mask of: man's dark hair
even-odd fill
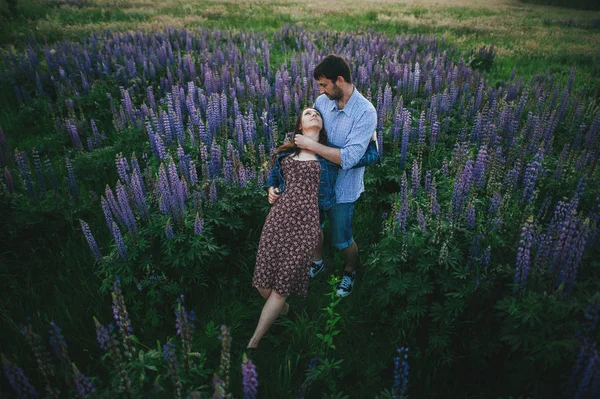
[[[334,82],[337,80],[338,76],[342,76],[347,83],[352,83],[350,67],[347,61],[343,58],[334,54],[329,54],[315,67],[313,74],[314,79],[317,80],[324,77]]]

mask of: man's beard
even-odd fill
[[[326,94],[329,99],[332,100],[338,100],[342,99],[343,95],[343,92],[341,88],[339,88],[334,82],[333,87],[331,94]]]

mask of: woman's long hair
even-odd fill
[[[295,124],[293,134],[290,141],[278,147],[273,155],[271,161],[272,165],[277,155],[282,152],[292,151],[295,156],[299,154],[301,150],[300,148],[296,146],[295,139],[295,134],[303,134],[301,129],[302,117],[305,110],[310,109],[316,109],[312,107],[305,107],[297,118]],[[327,133],[325,129],[323,123],[323,126],[319,133],[318,143],[325,145],[328,145]]]

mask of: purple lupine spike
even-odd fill
[[[435,147],[440,130],[440,123],[441,122],[437,121],[432,124],[430,136],[430,148],[433,150]]]
[[[117,224],[113,221],[112,225],[111,232],[115,240],[118,251],[122,259],[125,260],[127,259],[127,249],[124,242],[121,232]]]
[[[134,348],[131,336],[133,332],[131,324],[126,307],[119,276],[117,276],[113,284],[111,293],[112,301],[113,316],[121,335],[123,338],[123,345],[128,358],[132,359],[134,355]]]
[[[140,214],[142,218],[149,218],[149,212],[144,193],[143,186],[143,181],[140,175],[140,173],[136,168],[133,172],[131,180],[131,190],[133,194],[134,201]]]
[[[106,351],[110,356],[114,367],[117,371],[120,377],[119,389],[122,391],[129,392],[131,391],[131,383],[126,370],[123,366],[123,361],[114,332],[114,327],[111,323],[107,328],[101,324],[99,322],[94,316],[93,319],[96,327],[97,339],[102,349]]]
[[[496,215],[500,206],[500,205],[502,198],[501,194],[499,192],[495,192],[490,202],[489,209],[488,207],[488,212],[492,217]]]
[[[473,178],[473,184],[482,189],[485,185],[485,178],[487,158],[487,146],[483,145],[479,150],[478,154],[473,171],[472,180]]]
[[[406,110],[403,110],[404,118],[402,130],[402,136],[400,154],[400,170],[403,170],[405,165],[408,148],[409,143],[410,131],[411,127],[410,126],[410,112]]]
[[[424,189],[425,193],[428,195],[429,195],[432,187],[432,178],[431,171],[427,170],[425,174]]]
[[[71,120],[67,119],[66,121],[65,119],[65,126],[70,137],[74,148],[79,151],[83,151],[83,147],[81,141],[76,125]]]
[[[184,366],[187,370],[192,366],[192,359],[189,355],[191,350],[192,332],[194,329],[195,314],[193,311],[187,312],[184,305],[184,296],[182,294],[177,301],[178,304],[175,311],[177,334],[181,337],[182,343],[182,354]]]
[[[401,180],[400,195],[400,199],[401,203],[396,217],[398,225],[398,229],[401,233],[406,231],[407,220],[409,211],[408,194],[408,183],[405,170],[403,171]]]
[[[527,220],[522,228],[520,239],[519,247],[517,250],[517,255],[514,279],[514,292],[517,293],[521,292],[524,288],[529,272],[531,260],[531,252],[532,248],[535,244],[535,234],[533,224],[533,218],[531,215]]]
[[[49,357],[49,353],[43,350],[41,342],[40,336],[34,332],[31,325],[29,324],[20,326],[22,334],[23,334],[32,350],[37,362],[38,369],[42,375],[45,385],[45,389],[48,395],[54,398],[60,397],[60,391],[51,385],[51,380],[55,375],[54,369]]]
[[[466,211],[465,224],[468,229],[475,229],[476,225],[476,210],[473,203],[470,203],[468,206]]]
[[[118,181],[116,186],[116,190],[118,205],[121,216],[130,232],[136,233],[138,231],[136,222],[129,201],[125,186]]]
[[[250,359],[244,353],[242,361],[242,377],[243,395],[243,399],[255,399],[257,394],[258,386],[258,375],[256,371],[256,367]]]
[[[412,185],[413,195],[416,195],[420,187],[420,177],[421,173],[420,170],[419,165],[416,159],[413,162],[411,173],[411,177]]]
[[[39,394],[24,373],[22,369],[8,359],[2,353],[1,358],[4,373],[13,389],[21,399],[35,399],[39,398]]]
[[[170,214],[173,202],[170,188],[169,181],[165,167],[162,162],[159,167],[158,176],[158,181],[156,185],[156,195],[159,199],[159,210],[164,214]]]
[[[120,179],[123,184],[125,184],[129,183],[130,179],[129,172],[130,168],[128,163],[126,159],[121,152],[115,155],[115,163],[118,174]]]
[[[426,137],[426,125],[425,121],[426,121],[425,113],[423,110],[420,115],[420,116],[417,129],[418,141],[418,145],[420,149],[422,149],[425,143]]]
[[[169,368],[169,373],[171,376],[172,381],[175,388],[175,398],[181,398],[182,387],[182,383],[179,376],[178,369],[178,363],[176,354],[175,350],[175,346],[172,342],[168,342],[163,345],[163,356],[167,363]]]
[[[202,235],[203,231],[204,222],[202,218],[200,218],[198,211],[196,214],[194,225],[194,234],[197,235]]]
[[[69,356],[68,351],[67,345],[61,330],[59,326],[55,322],[50,322],[51,328],[49,332],[50,336],[50,345],[58,359],[65,365],[70,365],[71,361]]]
[[[417,210],[417,221],[419,230],[424,231],[426,231],[427,226],[426,223],[424,215],[422,209],[419,207]]]
[[[80,219],[80,222],[82,230],[90,248],[93,254],[96,259],[101,259],[103,256],[94,237],[88,224],[84,221]]]
[[[233,178],[235,172],[232,161],[228,160],[225,160],[223,172],[223,174],[226,184],[228,185],[234,182],[235,181],[234,176]]]
[[[198,183],[198,179],[196,166],[194,161],[191,161],[189,164],[189,181],[192,186],[197,184]]]
[[[459,174],[455,180],[452,197],[452,219],[455,221],[459,219],[463,210],[463,206],[470,188],[471,179],[473,164],[473,160],[468,160],[465,165],[463,169]]]
[[[243,188],[247,187],[247,174],[245,169],[243,165],[240,165],[239,169],[238,170],[238,178],[239,186]]]
[[[217,200],[217,189],[215,181],[213,180],[210,185],[210,187],[209,198],[210,202],[216,202]]]
[[[82,374],[73,362],[72,366],[73,376],[73,381],[75,385],[77,392],[82,399],[85,399],[96,393],[96,391],[91,382],[83,373]]]
[[[29,167],[27,164],[28,162],[26,153],[15,150],[15,160],[21,172],[22,177],[26,185],[27,190],[29,195],[31,199],[35,199],[35,192],[34,190]]]
[[[533,161],[527,165],[523,178],[523,190],[521,196],[521,203],[529,204],[532,201],[534,194],[536,182],[540,173],[542,169],[542,164],[543,156],[542,152],[538,152],[535,156]]]
[[[392,389],[393,394],[395,398],[405,397],[408,387],[408,377],[409,373],[408,356],[408,347],[402,347],[397,350],[397,355],[394,360],[395,367],[394,370],[394,381]]]

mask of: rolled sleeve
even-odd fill
[[[355,123],[347,137],[346,142],[340,151],[341,161],[341,168],[345,170],[350,169],[358,163],[364,154],[370,141],[377,124],[377,115],[375,110],[366,110],[363,114]]]

